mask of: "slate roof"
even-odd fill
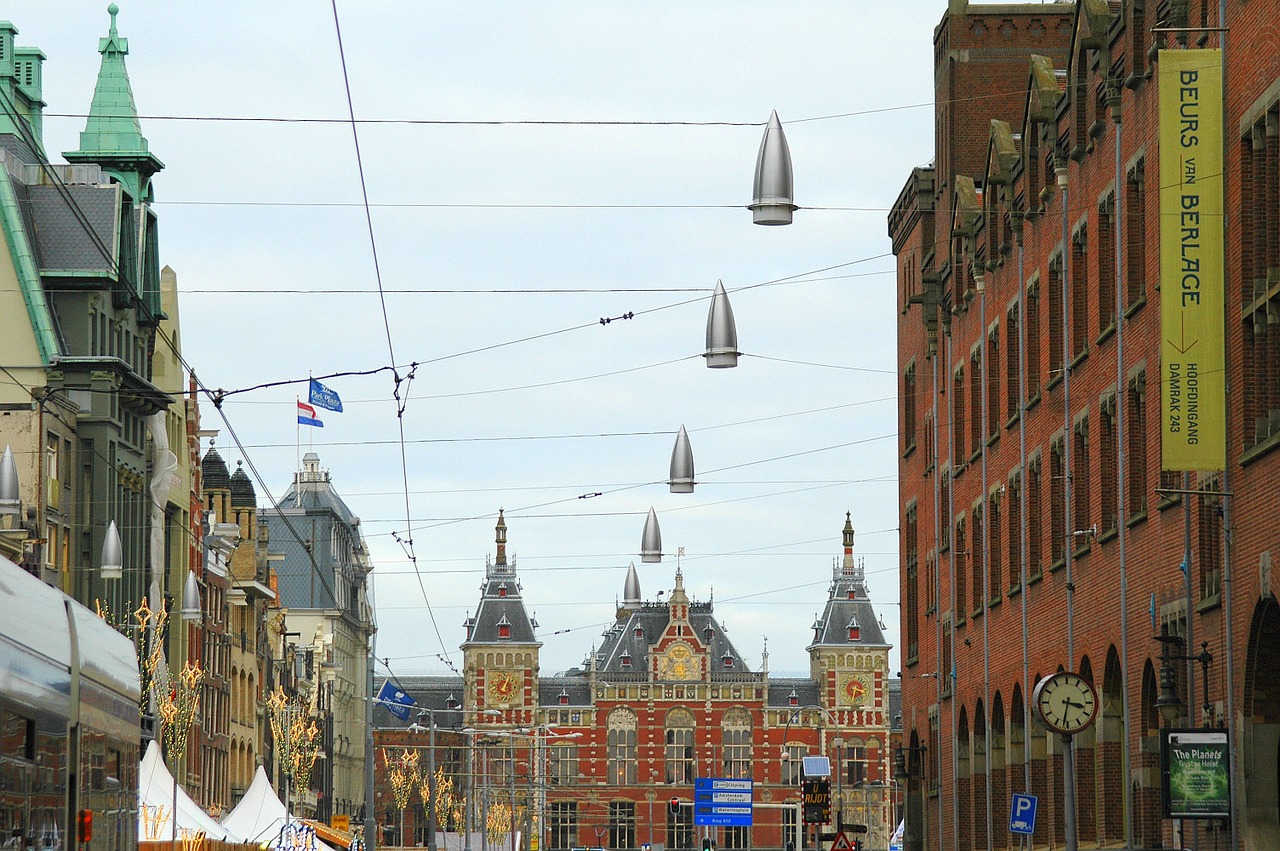
[[[670,616],[670,609],[668,603],[643,603],[624,607],[619,613],[619,618],[604,632],[604,640],[596,652],[596,672],[617,673],[645,672],[649,670],[649,654],[651,646],[665,632]],[[723,673],[751,673],[748,667],[713,614],[713,603],[694,603],[689,604],[689,622],[697,639],[708,651],[708,661],[712,675]],[[726,656],[733,660],[731,668],[722,663]]]
[[[236,472],[230,476],[229,486],[231,491],[231,498],[230,503],[233,508],[256,508],[256,491],[252,482],[239,463]]]
[[[107,277],[112,276],[121,191],[118,185],[71,184],[65,187],[103,245],[108,248],[109,260],[74,214],[56,187],[51,185],[33,185],[25,188],[24,218],[28,216],[34,230],[29,232],[42,271],[92,272]]]
[[[205,490],[228,490],[231,486],[227,465],[218,452],[211,446],[201,461],[202,481]]]

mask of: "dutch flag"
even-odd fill
[[[297,400],[297,420],[298,424],[319,427],[323,427],[323,422],[317,418],[317,413],[315,408],[311,405]]]

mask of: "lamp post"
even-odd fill
[[[814,704],[802,706],[790,707],[791,712],[784,727],[782,761],[789,761],[790,755],[786,749],[790,726],[799,720],[802,714],[807,711],[816,711],[822,713],[832,726],[839,728],[839,722],[831,712],[824,707]],[[804,835],[802,819],[798,817],[796,827],[797,840],[796,845],[797,851],[803,851],[803,839]],[[797,775],[803,781],[803,765]],[[825,733],[825,729],[820,727],[818,731],[821,738]],[[825,750],[820,737],[819,750]]]
[[[1170,634],[1166,627],[1154,640],[1161,642],[1162,646],[1159,680],[1159,691],[1156,703],[1158,710],[1168,725],[1176,724],[1182,716],[1183,706],[1179,694],[1178,669],[1174,662],[1199,662],[1202,668],[1203,702],[1202,725],[1207,728],[1212,726],[1212,705],[1209,698],[1208,669],[1213,657],[1207,650],[1208,642],[1202,642],[1200,653],[1193,656],[1184,654],[1185,642],[1181,636]],[[1188,726],[1195,726],[1193,719],[1188,718]]]

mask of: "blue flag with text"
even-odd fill
[[[310,380],[309,400],[311,404],[335,412],[343,412],[343,406],[339,395],[333,390],[314,379]]]
[[[377,697],[377,702],[383,705],[392,714],[404,722],[410,719],[410,708],[417,705],[416,700],[392,684],[388,678],[384,683]]]

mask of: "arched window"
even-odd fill
[[[611,713],[608,720],[607,746],[608,752],[608,782],[617,786],[636,783],[637,719],[632,711],[620,708]]]
[[[691,784],[695,776],[694,733],[694,717],[689,710],[682,708],[675,708],[667,714],[665,729],[665,777],[667,783],[680,784]]]
[[[727,711],[723,718],[723,763],[724,777],[733,778],[752,778],[751,759],[752,725],[750,714],[740,706]]]

